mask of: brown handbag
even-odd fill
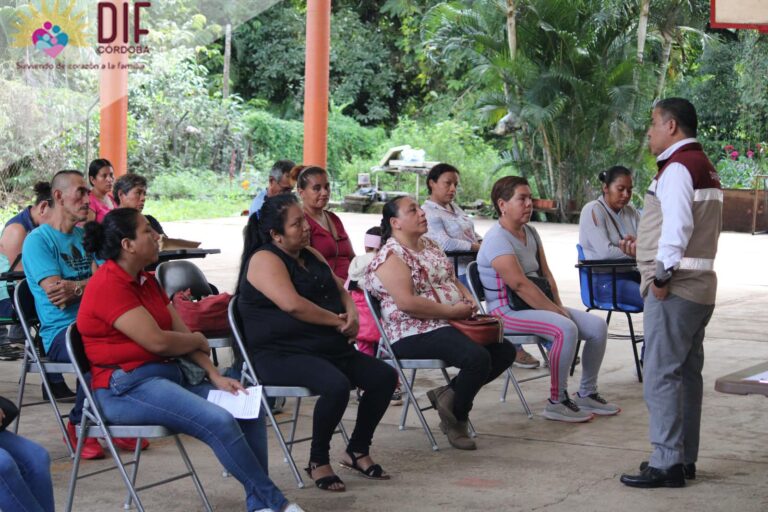
[[[474,342],[483,346],[490,345],[503,342],[504,336],[503,325],[501,319],[494,316],[483,314],[476,314],[469,318],[460,320],[447,320],[450,325],[458,330]],[[425,280],[430,286],[437,302],[442,303],[437,293],[428,281],[428,277],[425,275]]]

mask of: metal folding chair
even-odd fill
[[[77,481],[87,477],[117,469],[129,493],[123,506],[127,511],[134,502],[138,511],[143,512],[144,508],[138,495],[141,491],[184,478],[191,478],[204,507],[209,512],[213,511],[199,479],[178,434],[161,425],[111,425],[106,422],[97,403],[94,399],[84,376],[90,369],[90,364],[86,357],[82,340],[74,322],[67,330],[66,339],[66,347],[79,382],[86,394],[81,423],[77,430],[78,439],[69,486],[65,511],[70,512],[72,508]],[[141,456],[141,439],[173,437],[177,448],[186,467],[186,472],[138,487],[135,484]],[[86,438],[103,438],[114,461],[114,466],[82,475],[78,475],[82,449]],[[115,437],[122,438],[137,438],[136,449],[132,460],[124,464],[113,441]],[[127,465],[133,466],[130,476],[126,469]]]
[[[380,302],[369,294],[368,290],[364,290],[365,298],[381,337],[377,357],[391,365],[397,372],[406,393],[400,420],[399,429],[404,430],[410,405],[412,404],[426,436],[431,445],[433,451],[439,450],[436,440],[422,412],[435,408],[431,405],[421,407],[413,391],[417,370],[440,370],[446,382],[451,382],[447,371],[448,365],[445,361],[438,359],[405,359],[397,358],[381,322]],[[476,432],[471,421],[467,421],[471,437],[476,437]],[[405,370],[410,370],[410,379],[406,375]]]
[[[230,302],[228,309],[228,317],[231,329],[238,348],[239,358],[236,354],[235,360],[242,359],[241,381],[246,385],[251,386],[262,385],[262,409],[266,412],[276,437],[284,455],[284,460],[288,465],[294,477],[299,488],[304,488],[304,483],[292,455],[292,448],[294,444],[310,441],[312,436],[297,439],[295,437],[302,398],[318,396],[308,388],[297,386],[277,386],[263,385],[258,377],[247,349],[242,333],[242,325],[237,307],[238,298],[236,294]],[[291,417],[287,420],[277,421],[266,399],[270,397],[296,398],[296,400]],[[339,427],[336,433],[340,433],[345,443],[349,444],[349,439],[343,424],[339,422]],[[279,425],[290,424],[290,431],[287,441]]]
[[[533,418],[533,414],[524,396],[519,384],[533,380],[549,376],[549,372],[539,374],[519,380],[515,377],[511,365],[506,371],[506,376],[500,398],[501,402],[505,403],[509,385],[511,382],[529,419]],[[479,272],[476,261],[472,261],[467,268],[467,273],[470,292],[479,306],[481,313],[485,314],[485,298],[484,289],[480,280]],[[518,345],[527,344],[535,344],[539,349],[547,367],[549,367],[547,355],[544,349],[543,344],[546,340],[534,334],[524,333],[519,333],[509,334],[505,333],[505,339],[511,343]]]
[[[208,282],[203,272],[192,262],[185,260],[174,260],[160,263],[155,270],[156,278],[170,298],[177,292],[189,289],[193,298],[198,299],[214,294],[218,294],[218,290]],[[227,348],[233,345],[231,336],[226,337],[208,337],[208,343],[212,350],[211,354],[214,365],[218,366],[217,348]]]
[[[42,341],[39,335],[39,324],[33,296],[27,281],[23,280],[17,283],[14,292],[14,307],[25,336],[25,344],[21,367],[17,400],[19,414],[15,420],[13,429],[17,434],[23,408],[48,403],[52,407],[55,419],[61,431],[70,456],[74,457],[74,446],[71,445],[64,421],[68,414],[62,414],[53,394],[47,374],[52,373],[75,373],[74,367],[71,363],[50,362],[43,356],[44,352]],[[49,399],[28,403],[23,403],[27,375],[31,373],[39,374],[42,385]]]
[[[643,307],[635,304],[622,303],[617,293],[617,282],[618,274],[630,272],[636,269],[636,261],[631,259],[611,260],[586,260],[581,245],[577,244],[578,263],[575,267],[579,270],[580,290],[581,298],[587,312],[594,310],[607,311],[606,324],[610,324],[612,313],[616,312],[626,314],[629,330],[629,335],[612,334],[611,337],[619,339],[629,339],[631,343],[638,380],[642,383],[642,361],[638,355],[637,344],[645,342],[642,333],[635,332],[631,314],[643,313]],[[594,279],[596,275],[596,269],[611,274],[611,298],[607,301],[601,301],[597,300],[594,288]],[[570,373],[573,374],[573,366]],[[577,354],[579,348],[577,344]]]

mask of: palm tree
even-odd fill
[[[630,36],[634,22],[632,18],[604,9],[606,2],[594,0],[533,0],[515,2],[516,54],[512,59],[509,41],[507,0],[478,0],[439,4],[425,16],[423,37],[428,54],[437,62],[463,70],[468,86],[481,88],[484,92],[478,107],[491,124],[505,118],[506,131],[514,134],[511,156],[520,172],[532,175],[540,193],[556,198],[563,213],[567,199],[583,195],[586,178],[606,163],[600,155],[613,156],[628,145],[636,145],[631,107],[634,94]]]

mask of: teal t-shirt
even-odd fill
[[[36,310],[41,323],[40,333],[47,353],[55,336],[75,321],[79,307],[79,301],[61,309],[52,304],[39,283],[50,276],[58,276],[65,280],[84,280],[91,277],[93,256],[85,251],[83,245],[84,230],[76,226],[71,234],[63,233],[47,225],[42,225],[30,233],[25,239],[22,250],[22,260],[26,277],[35,300]]]

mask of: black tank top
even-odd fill
[[[269,351],[310,354],[332,359],[345,357],[353,353],[354,349],[348,342],[346,337],[331,327],[307,323],[296,318],[283,311],[263,294],[247,281],[247,271],[240,279],[238,306],[243,325],[245,342],[250,352]],[[292,283],[298,294],[320,307],[337,314],[345,312],[340,292],[330,268],[307,249],[301,250],[300,257],[304,263],[303,267],[293,258],[271,243],[259,249],[268,251],[278,256],[286,266]]]

